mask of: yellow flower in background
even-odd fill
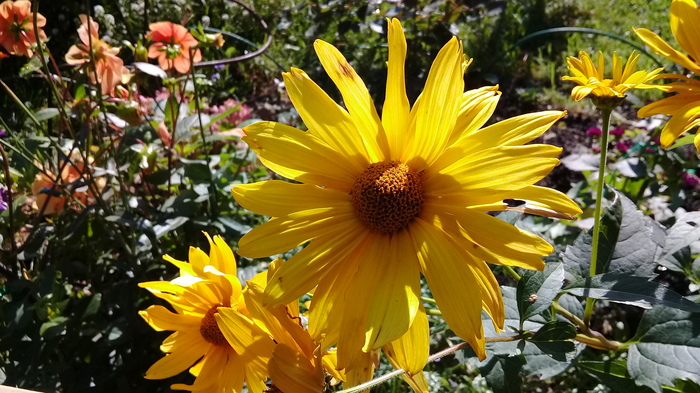
[[[187,369],[197,378],[193,385],[175,384],[170,388],[198,392],[240,392],[245,380],[248,391],[260,393],[266,390],[267,365],[275,344],[266,331],[252,320],[248,314],[242,297],[241,284],[236,275],[236,266],[233,253],[221,238],[217,236],[209,239],[211,250],[209,255],[197,248],[190,248],[189,263],[176,260],[168,256],[163,257],[180,269],[180,277],[169,282],[161,281],[140,283],[140,286],[147,289],[155,295],[169,302],[175,313],[160,305],[151,306],[140,314],[154,329],[160,331],[170,330],[176,331],[163,341],[160,349],[168,354],[149,368],[145,377],[149,379],[162,379],[176,375]],[[227,317],[227,324],[218,322],[224,312]]]
[[[612,58],[612,78],[605,78],[605,68],[603,52],[598,52],[597,63],[594,63],[586,52],[580,51],[578,57],[567,57],[567,67],[573,75],[561,77],[565,80],[571,81],[577,84],[572,91],[572,99],[579,101],[590,94],[599,97],[605,97],[620,98],[624,97],[626,92],[633,89],[645,89],[658,87],[646,83],[658,78],[658,74],[664,69],[659,68],[649,72],[645,70],[634,71],[640,56],[635,51],[631,53],[623,69],[621,58],[614,52]]]
[[[314,45],[322,65],[339,89],[347,109],[340,107],[301,70],[294,68],[283,76],[290,98],[309,130],[305,131],[274,122],[259,122],[245,128],[245,140],[268,168],[298,183],[275,180],[233,187],[234,198],[247,210],[273,217],[241,238],[238,253],[250,258],[267,257],[309,243],[274,273],[264,291],[265,307],[290,303],[315,287],[309,313],[309,333],[325,348],[337,342],[339,369],[346,369],[384,346],[391,344],[397,357],[412,364],[413,370],[421,370],[427,360],[427,350],[411,350],[413,344],[422,347],[412,336],[427,336],[427,320],[420,316],[420,274],[424,275],[445,319],[454,332],[468,342],[482,360],[486,356],[481,318],[482,308],[490,315],[496,328],[503,329],[504,313],[500,288],[486,262],[542,270],[542,257],[552,252],[552,246],[544,240],[487,214],[508,209],[504,199],[526,200],[525,210],[564,217],[581,212],[574,202],[558,191],[533,185],[556,167],[561,148],[538,144],[528,145],[565,114],[556,110],[520,116],[481,128],[492,114],[498,97],[495,87],[464,92],[463,74],[467,64],[460,41],[455,37],[441,49],[430,70],[423,93],[411,108],[406,95],[404,68],[406,43],[400,22],[395,19],[389,22],[389,54],[386,99],[381,119],[363,82],[337,48],[318,39]]]
[[[700,124],[700,81],[685,75],[675,74],[663,74],[659,77],[678,79],[682,81],[658,86],[664,91],[678,94],[647,105],[639,110],[638,116],[643,118],[659,114],[670,115],[670,119],[663,129],[660,138],[661,146],[668,149],[678,137]],[[670,9],[670,21],[672,32],[678,44],[688,55],[676,50],[656,34],[646,29],[635,29],[635,33],[656,53],[673,61],[696,75],[700,77],[700,29],[700,10],[693,0],[673,0]],[[700,134],[696,133],[694,140],[695,147],[700,151]]]

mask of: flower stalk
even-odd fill
[[[607,150],[609,131],[609,125],[612,112],[611,108],[601,108],[602,120],[602,132],[600,146],[600,155],[598,175],[598,182],[596,186],[596,202],[594,212],[594,221],[591,253],[590,270],[589,276],[596,276],[597,268],[599,242],[600,238],[600,226],[603,197],[603,191],[605,184],[605,169],[607,162]],[[585,326],[590,326],[590,321],[596,300],[592,298],[587,298],[584,314],[584,322]]]

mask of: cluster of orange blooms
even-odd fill
[[[81,43],[71,46],[64,58],[68,64],[81,67],[81,71],[86,72],[92,85],[99,85],[102,95],[118,95],[117,86],[129,83],[132,72],[124,65],[124,61],[119,57],[120,47],[112,47],[100,37],[98,23],[86,15],[79,15],[81,25],[77,31]],[[43,28],[46,24],[46,19],[42,14],[32,12],[32,3],[27,0],[6,0],[0,4],[0,44],[6,52],[0,51],[0,59],[11,55],[33,57],[37,51],[39,42],[47,38]],[[44,214],[52,214],[60,212],[71,199],[84,204],[95,200],[91,190],[82,191],[86,185],[75,185],[85,180],[85,164],[79,156],[71,156],[75,159],[68,160],[62,164],[57,175],[45,168],[37,176],[32,188],[35,198],[37,208]],[[152,42],[148,51],[148,58],[157,59],[160,68],[183,74],[190,71],[191,63],[202,61],[201,51],[197,47],[199,43],[184,26],[166,21],[149,24],[150,32],[144,37]],[[104,186],[104,178],[95,183],[100,191]]]

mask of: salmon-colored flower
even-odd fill
[[[51,171],[46,170],[36,175],[34,183],[32,185],[32,192],[35,197],[36,208],[44,214],[49,215],[61,212],[71,198],[85,205],[93,203],[95,199],[93,191],[88,187],[88,183],[83,175],[85,172],[85,164],[80,154],[75,153],[71,155],[71,160],[63,165],[59,175],[55,175]],[[100,192],[106,186],[106,179],[102,178],[92,179]],[[87,170],[91,172],[92,168]],[[92,163],[91,159],[88,163]]]
[[[154,42],[149,48],[148,57],[158,59],[159,65],[164,71],[173,68],[179,73],[183,74],[189,72],[190,68],[190,49],[198,45],[198,42],[184,26],[165,21],[167,22],[160,22],[149,24],[150,33],[146,35],[146,38]],[[198,62],[202,60],[200,49],[195,49],[192,60],[194,62]]]
[[[31,2],[26,0],[19,0],[17,1],[7,0],[0,4],[0,43],[10,54],[23,56],[32,57],[33,53],[32,47],[37,43],[33,20],[34,16],[31,10]],[[38,36],[42,39],[46,39],[46,35],[41,27],[45,26],[47,20],[41,14],[37,14]]]
[[[81,27],[77,30],[82,43],[72,46],[68,51],[65,57],[67,63],[73,65],[82,65],[91,61],[91,50],[95,63],[95,71],[89,70],[88,74],[92,83],[101,85],[102,94],[111,94],[116,86],[122,83],[127,83],[130,78],[130,74],[127,68],[125,67],[122,59],[118,57],[120,47],[112,47],[102,40],[99,36],[99,25],[91,19],[88,26],[88,15],[80,15]]]

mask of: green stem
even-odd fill
[[[593,234],[590,267],[590,276],[597,275],[597,264],[600,230],[601,213],[603,200],[603,191],[605,184],[605,171],[607,160],[607,151],[610,117],[611,119],[612,109],[601,109],[602,119],[602,131],[600,147],[600,154],[598,180],[596,187],[596,203],[594,213],[594,219]],[[584,314],[584,322],[586,326],[590,326],[590,321],[595,303],[595,299],[587,298]]]
[[[503,270],[508,274],[516,281],[520,281],[521,277],[511,266],[504,265],[503,267],[502,265]]]

